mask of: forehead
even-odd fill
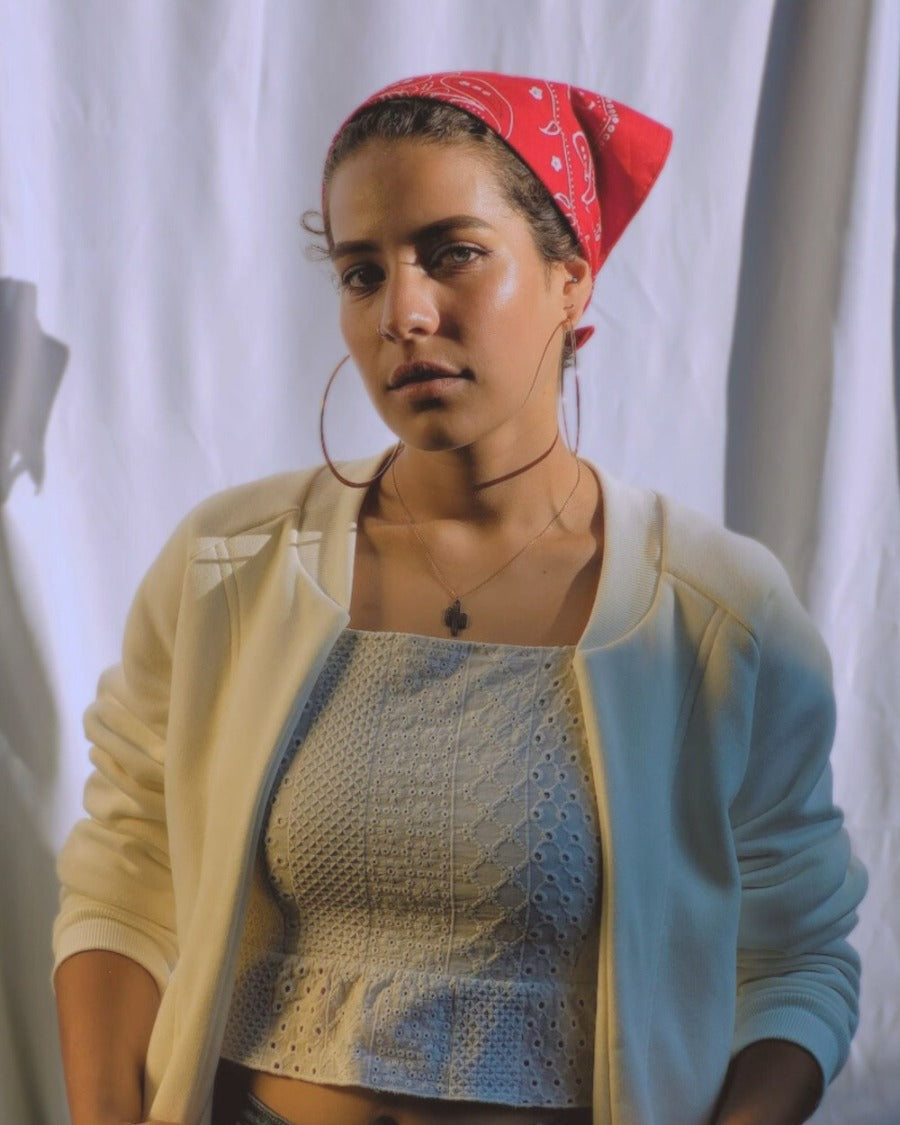
[[[379,231],[398,235],[441,220],[448,215],[470,214],[490,223],[506,222],[517,216],[508,201],[495,167],[474,143],[464,141],[444,143],[407,139],[386,141],[381,139],[367,141],[336,168],[330,183],[326,201],[330,230],[335,241],[375,236]]]

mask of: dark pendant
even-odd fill
[[[450,630],[454,637],[467,627],[468,621],[468,615],[462,611],[460,600],[456,599],[453,604],[446,609],[443,618],[445,624]]]

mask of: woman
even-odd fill
[[[122,666],[106,674],[86,721],[96,770],[85,791],[90,819],[77,825],[59,860],[65,895],[56,928],[56,984],[73,1123],[208,1122],[215,1076],[215,1122],[385,1124],[801,1122],[844,1060],[856,1019],[859,962],[845,940],[864,886],[831,799],[827,759],[834,721],[827,655],[777,564],[763,548],[711,526],[660,497],[624,486],[580,460],[558,432],[560,372],[590,331],[579,325],[598,269],[654,181],[668,153],[669,131],[611,100],[553,82],[462,72],[410,80],[381,91],[343,125],[327,157],[323,189],[324,238],[339,281],[342,333],[372,401],[399,439],[393,451],[368,462],[270,479],[213,498],[185,520],[145,579],[128,621]]]

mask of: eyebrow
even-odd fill
[[[453,231],[463,228],[483,230],[491,228],[490,224],[475,216],[463,214],[446,217],[412,232],[410,241],[417,244],[429,241]],[[336,243],[330,253],[331,260],[352,255],[377,251],[379,244],[370,240],[350,240]]]

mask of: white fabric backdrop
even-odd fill
[[[237,481],[317,460],[316,421],[320,390],[341,349],[328,270],[305,259],[298,215],[317,202],[320,163],[334,127],[367,93],[407,73],[464,67],[538,73],[602,90],[672,125],[677,141],[661,181],[601,275],[591,311],[598,330],[582,361],[586,454],[618,475],[652,485],[767,542],[783,559],[833,651],[840,716],[834,759],[839,796],[872,884],[856,939],[865,959],[862,1023],[850,1063],[816,1117],[818,1123],[900,1123],[900,918],[894,857],[900,854],[900,532],[897,383],[898,309],[896,234],[900,4],[893,0],[412,0],[126,0],[0,0],[0,658],[0,837],[6,862],[0,892],[0,1123],[65,1121],[51,1012],[48,935],[56,898],[51,857],[77,815],[87,763],[79,719],[101,668],[116,658],[125,610],[139,577],[179,516],[204,494]],[[348,378],[336,446],[347,456],[379,448],[387,439]]]

